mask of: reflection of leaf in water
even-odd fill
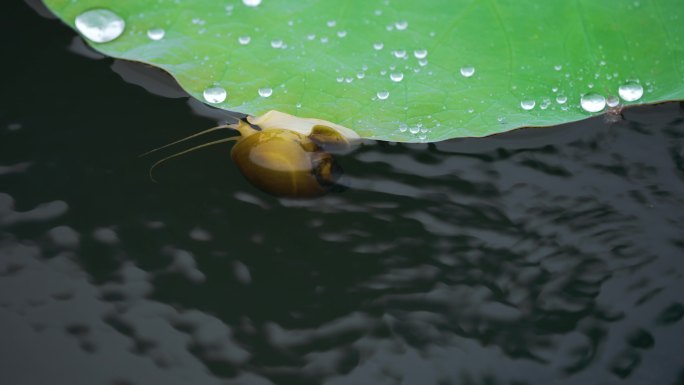
[[[96,49],[111,56],[150,63],[169,71],[192,96],[218,107],[259,116],[272,108],[303,117],[316,117],[354,128],[363,137],[397,141],[437,141],[453,137],[482,136],[526,126],[545,126],[578,120],[593,115],[580,107],[581,95],[598,93],[598,110],[602,110],[604,98],[617,97],[619,87],[638,81],[645,95],[633,103],[647,103],[684,98],[684,22],[684,9],[679,0],[629,1],[550,1],[522,3],[513,1],[431,0],[428,4],[411,0],[375,1],[267,0],[254,7],[242,2],[229,3],[210,0],[195,0],[189,3],[170,0],[151,2],[133,0],[46,0],[46,4],[70,26],[82,12],[95,8],[109,8],[126,21],[124,34],[110,43],[91,43]]]

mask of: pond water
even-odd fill
[[[161,166],[154,185],[147,176],[151,160],[137,158],[142,152],[217,123],[207,111],[181,97],[162,97],[129,82],[147,73],[129,64],[90,56],[67,27],[41,17],[23,2],[4,2],[1,9],[3,57],[3,102],[0,106],[0,384],[39,384],[294,384],[683,384],[684,378],[684,113],[678,103],[629,109],[622,120],[609,124],[602,117],[549,129],[525,129],[494,137],[411,145],[368,142],[339,158],[351,189],[314,200],[299,201],[273,198],[250,187],[230,161],[228,143]],[[157,88],[156,93],[183,96],[177,90]]]

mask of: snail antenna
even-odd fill
[[[235,136],[199,145],[183,151],[174,154],[166,157],[154,163],[151,167],[149,171],[149,176],[152,181],[156,182],[153,176],[153,172],[156,167],[165,162],[169,160],[186,154],[199,149],[214,145],[231,141],[235,141],[240,139],[239,136]],[[219,126],[209,130],[212,130],[226,127]],[[200,135],[204,133],[203,132],[193,135],[194,136]],[[163,147],[167,147],[175,143],[172,143]],[[157,149],[150,151],[151,152],[156,151]],[[191,137],[189,137],[185,139],[188,139]]]
[[[139,157],[143,157],[155,152],[186,141],[205,134],[215,131],[223,129],[234,129],[234,125],[230,124],[225,124],[227,125],[222,125],[207,129],[197,133],[191,135],[181,139],[151,150],[139,155]]]

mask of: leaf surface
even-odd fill
[[[258,115],[273,109],[299,116],[323,119],[349,127],[365,138],[407,142],[436,141],[458,137],[485,136],[525,126],[548,126],[579,120],[602,112],[586,112],[579,103],[582,95],[594,93],[604,97],[618,97],[618,88],[628,82],[639,83],[645,92],[639,100],[621,103],[626,105],[684,99],[684,4],[679,0],[556,0],[534,1],[510,0],[262,0],[258,6],[248,6],[249,1],[191,0],[44,0],[50,9],[74,29],[76,17],[89,9],[110,9],[126,22],[124,33],[109,43],[88,42],[97,50],[110,56],[153,64],[170,73],[191,96],[222,109]],[[210,103],[202,94],[211,87],[225,88],[228,96],[221,103]],[[161,28],[165,34],[159,41],[148,38],[148,31]],[[535,105],[530,111],[521,107],[523,101]]]

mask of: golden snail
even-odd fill
[[[170,159],[201,148],[230,141],[236,141],[231,151],[231,158],[248,181],[263,191],[276,196],[287,197],[313,197],[323,195],[340,187],[337,183],[342,171],[331,154],[323,151],[325,149],[343,149],[359,138],[357,134],[348,128],[322,120],[300,118],[276,111],[271,111],[259,117],[250,116],[233,124],[214,127],[151,151],[144,155],[213,131],[223,129],[235,129],[240,135],[200,145],[164,158],[155,163],[150,170],[151,178],[153,169],[160,164]]]

